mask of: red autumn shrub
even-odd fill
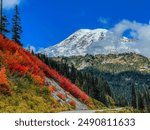
[[[9,67],[14,71],[20,73],[22,74],[20,75],[24,75],[28,72],[29,68],[25,66],[21,65],[17,63],[18,64],[13,64]]]
[[[60,99],[65,100],[66,100],[66,96],[64,94],[60,93],[57,94],[57,95]]]
[[[57,89],[56,88],[55,86],[51,86],[50,88],[49,86],[50,94],[55,93],[53,92]]]
[[[76,102],[74,100],[70,100],[72,101],[69,101],[69,103],[72,107],[76,108]]]
[[[40,85],[44,85],[44,81],[43,78],[40,77],[40,76],[32,74],[32,76],[35,82],[36,83]]]
[[[3,67],[0,71],[0,85],[8,85],[9,83],[9,82],[6,75],[6,69],[4,68]]]
[[[11,90],[9,86],[9,81],[6,75],[6,69],[4,68],[3,67],[0,71],[0,91],[3,95],[4,94],[10,95],[11,94]]]

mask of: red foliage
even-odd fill
[[[69,104],[73,107],[75,108],[76,106],[76,102],[74,100],[70,100],[72,101],[69,101]]]
[[[29,69],[28,67],[21,65],[17,63],[15,64],[13,64],[9,67],[16,72],[18,72],[22,74],[20,75],[25,75]]]
[[[46,76],[50,78],[52,78],[56,80],[60,83],[61,87],[72,94],[75,97],[82,100],[82,101],[86,102],[89,100],[89,96],[85,93],[82,91],[69,80],[61,75],[56,71],[54,69],[50,68],[39,59],[35,56],[34,56],[25,50],[20,46],[14,42],[5,38],[1,35],[0,36],[0,51],[1,49],[0,54],[3,53],[0,56],[4,62],[7,67],[11,70],[15,71],[16,72],[20,72],[23,76],[28,71],[32,73],[34,78],[36,79],[39,84],[43,84]]]
[[[57,94],[57,95],[60,99],[65,100],[66,100],[66,96],[64,94],[60,93]]]
[[[9,86],[9,80],[7,78],[6,73],[6,69],[4,68],[3,67],[0,71],[0,92],[4,94],[10,95],[11,94],[11,90]]]
[[[39,84],[39,85],[43,85],[44,84],[45,76],[44,72],[42,71],[38,65],[38,63],[35,63],[28,54],[29,53],[14,42],[4,38],[1,34],[0,36],[0,50],[3,50],[1,51],[0,52],[1,56],[0,56],[3,61],[5,65],[6,66],[11,70],[15,72],[22,74],[20,75],[24,75],[28,72],[31,72],[32,74],[33,79],[37,81],[35,82]]]
[[[50,87],[49,86],[50,94],[54,93],[54,92],[56,89],[56,87],[54,86]]]
[[[40,85],[44,85],[44,79],[37,75],[32,74],[32,76],[36,83]]]
[[[0,85],[8,85],[9,83],[9,82],[6,75],[6,69],[4,68],[3,67],[0,71]]]

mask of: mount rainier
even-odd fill
[[[115,32],[107,30],[108,29],[96,29],[92,30],[88,29],[81,29],[74,33],[63,41],[51,47],[45,48],[46,49],[41,49],[37,52],[40,53],[45,54],[49,56],[50,57],[54,57],[63,56],[67,57],[72,56],[76,56],[89,54],[93,55],[100,54],[119,53],[129,52],[133,52],[140,53],[137,48],[136,49],[134,42],[135,44],[136,40],[130,39],[126,38],[128,37],[121,36],[121,37],[116,34],[115,33]]]

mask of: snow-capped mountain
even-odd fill
[[[51,47],[43,49],[42,49],[37,53],[42,53],[47,55],[51,57],[64,56],[68,57],[70,56],[74,56],[90,54],[92,55],[101,54],[115,53],[132,52],[130,51],[138,52],[138,49],[134,48],[133,46],[135,41],[133,40],[127,39],[129,38],[117,36],[118,35],[113,32],[105,29],[97,29],[93,30],[87,29],[81,29],[74,33],[66,39],[63,41]]]

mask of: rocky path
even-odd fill
[[[60,101],[60,103],[63,103],[61,104],[66,103],[67,103],[71,100],[75,101],[76,105],[76,110],[88,110],[88,107],[83,103],[76,98],[72,96],[69,92],[65,91],[64,89],[60,87],[59,82],[58,84],[55,80],[47,78],[46,77],[46,81],[50,84],[54,86],[55,86],[56,90],[57,91],[54,91],[52,95],[56,100]],[[65,101],[58,97],[57,94],[60,93],[66,96],[67,98]]]

